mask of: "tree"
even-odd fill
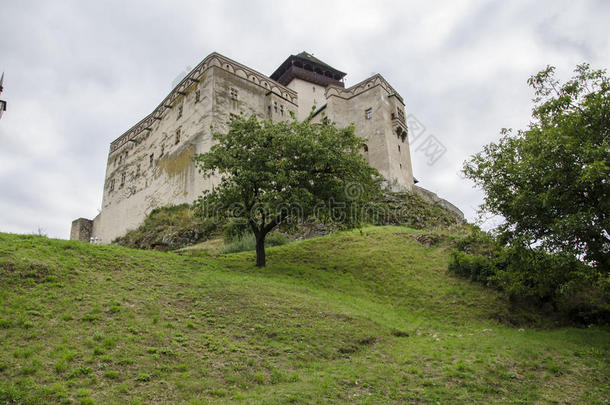
[[[265,266],[265,236],[281,223],[294,223],[314,215],[320,218],[352,225],[360,223],[367,203],[379,195],[379,173],[367,164],[360,153],[362,140],[355,136],[353,126],[342,129],[336,128],[334,124],[312,124],[307,120],[301,123],[294,119],[284,122],[260,121],[254,116],[247,118],[242,115],[232,122],[228,134],[214,133],[213,138],[217,143],[206,153],[195,156],[199,171],[205,176],[220,175],[220,184],[202,195],[197,204],[202,215],[223,218],[236,218],[248,224],[256,240],[256,266]]]
[[[554,76],[555,68],[550,66],[527,80],[535,93],[532,121],[527,129],[515,132],[503,128],[501,139],[484,147],[483,151],[471,157],[464,165],[464,174],[482,188],[485,194],[482,211],[503,216],[505,221],[498,230],[503,240],[509,242],[519,241],[528,246],[539,246],[551,252],[567,252],[595,265],[606,275],[609,269],[610,227],[608,214],[610,206],[610,149],[608,140],[610,121],[610,81],[603,70],[592,70],[587,63],[576,67],[574,77],[562,85]]]

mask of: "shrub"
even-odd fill
[[[285,234],[277,232],[273,232],[269,234],[268,234],[265,240],[265,245],[270,247],[271,246],[278,246],[283,245],[289,242],[289,238]]]
[[[227,244],[225,246],[221,252],[226,254],[230,253],[236,253],[244,251],[250,251],[255,249],[256,243],[255,238],[253,234],[246,234],[246,235]]]
[[[255,236],[251,233],[247,233],[240,238],[226,245],[225,246],[222,252],[226,254],[231,253],[236,253],[238,252],[255,250],[256,245]],[[266,247],[283,245],[289,242],[288,237],[284,234],[277,232],[269,233],[265,239],[265,245]]]
[[[225,242],[228,243],[233,242],[242,238],[249,232],[248,224],[246,222],[233,219],[228,221],[225,225],[223,229],[223,237]]]
[[[513,302],[530,302],[566,315],[573,321],[586,324],[595,323],[608,323],[610,315],[608,280],[574,256],[562,253],[549,253],[540,248],[532,248],[516,244],[503,246],[486,233],[474,228],[471,234],[456,242],[457,249],[452,252],[448,270],[459,276],[505,292]]]
[[[563,254],[550,254],[539,249],[531,249],[521,246],[511,246],[503,250],[497,261],[503,265],[497,270],[496,278],[500,286],[513,298],[528,297],[537,297],[544,302],[553,302],[563,295],[567,295],[587,279],[587,266],[571,256]]]
[[[491,258],[499,250],[500,246],[498,242],[489,234],[476,226],[470,226],[470,234],[458,240],[456,244],[457,249],[463,252],[474,255],[482,255]]]
[[[129,231],[123,236],[118,238],[113,242],[128,247],[142,249],[150,249],[155,243],[162,243],[168,246],[170,250],[174,250],[206,240],[216,232],[218,224],[211,219],[203,219],[197,216],[194,209],[186,203],[178,206],[171,206],[154,209],[145,220],[137,229]]]
[[[462,277],[488,285],[490,285],[494,280],[498,270],[497,269],[494,262],[490,258],[480,255],[472,255],[458,250],[452,252],[449,266],[449,270]]]

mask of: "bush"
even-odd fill
[[[173,250],[204,241],[214,234],[218,225],[213,219],[202,219],[196,216],[193,208],[187,204],[165,207],[154,209],[145,220],[137,229],[129,231],[123,236],[118,238],[113,242],[128,247],[142,249],[151,249],[155,244],[160,243],[167,245],[170,250]]]
[[[250,230],[247,223],[239,220],[231,219],[225,225],[223,229],[223,238],[226,243],[233,242],[245,236]]]
[[[490,285],[494,279],[494,277],[497,273],[497,269],[492,260],[487,257],[480,255],[474,255],[459,251],[452,251],[449,267],[449,270],[455,274],[465,278],[488,285]]]
[[[499,285],[513,298],[528,297],[536,297],[545,302],[555,302],[563,295],[568,295],[581,284],[587,280],[587,266],[571,256],[562,254],[550,254],[538,249],[530,249],[520,246],[511,246],[503,250],[497,260],[501,267],[497,270],[496,277]]]
[[[458,240],[456,244],[458,250],[473,255],[482,255],[489,258],[493,257],[495,252],[497,252],[500,247],[499,243],[489,234],[476,226],[470,225],[471,231],[469,235]]]
[[[231,253],[238,253],[238,252],[255,250],[256,246],[256,241],[254,235],[251,233],[247,233],[240,238],[229,243],[225,246],[222,252],[226,254]],[[277,232],[271,232],[266,236],[265,241],[265,247],[276,246],[282,245],[288,243],[289,241],[288,237],[284,234]]]
[[[512,302],[530,302],[546,309],[550,309],[567,316],[573,321],[584,324],[597,323],[608,323],[610,315],[608,280],[575,257],[568,254],[558,253],[549,253],[539,248],[531,248],[520,245],[502,246],[489,235],[474,228],[471,234],[457,242],[457,249],[452,252],[448,270],[459,276],[505,292]]]

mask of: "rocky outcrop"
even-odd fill
[[[435,193],[424,188],[414,185],[412,189],[413,191],[431,203],[441,206],[447,210],[451,213],[458,219],[465,222],[464,214],[461,210],[451,203],[446,200],[441,198]]]

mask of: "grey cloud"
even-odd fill
[[[414,113],[447,148],[446,154],[431,167],[420,153],[412,150],[414,173],[423,185],[460,206],[472,220],[483,195],[456,174],[464,159],[498,137],[500,127],[523,128],[529,120],[531,93],[525,79],[547,64],[556,64],[562,77],[569,77],[575,64],[586,60],[596,67],[608,67],[610,60],[607,19],[610,3],[602,1],[481,2],[477,1],[417,2],[386,1],[378,2],[353,1],[296,3],[272,0],[246,2],[228,1],[188,1],[165,2],[133,1],[84,2],[74,1],[21,1],[4,3],[0,17],[0,71],[6,71],[5,91],[1,97],[9,101],[9,109],[0,122],[0,231],[31,233],[41,226],[52,236],[68,237],[70,221],[80,216],[93,217],[100,206],[108,144],[153,109],[169,91],[172,80],[187,66],[193,66],[214,50],[268,75],[290,54],[306,50],[347,73],[349,86],[378,71],[405,97],[408,113]]]

